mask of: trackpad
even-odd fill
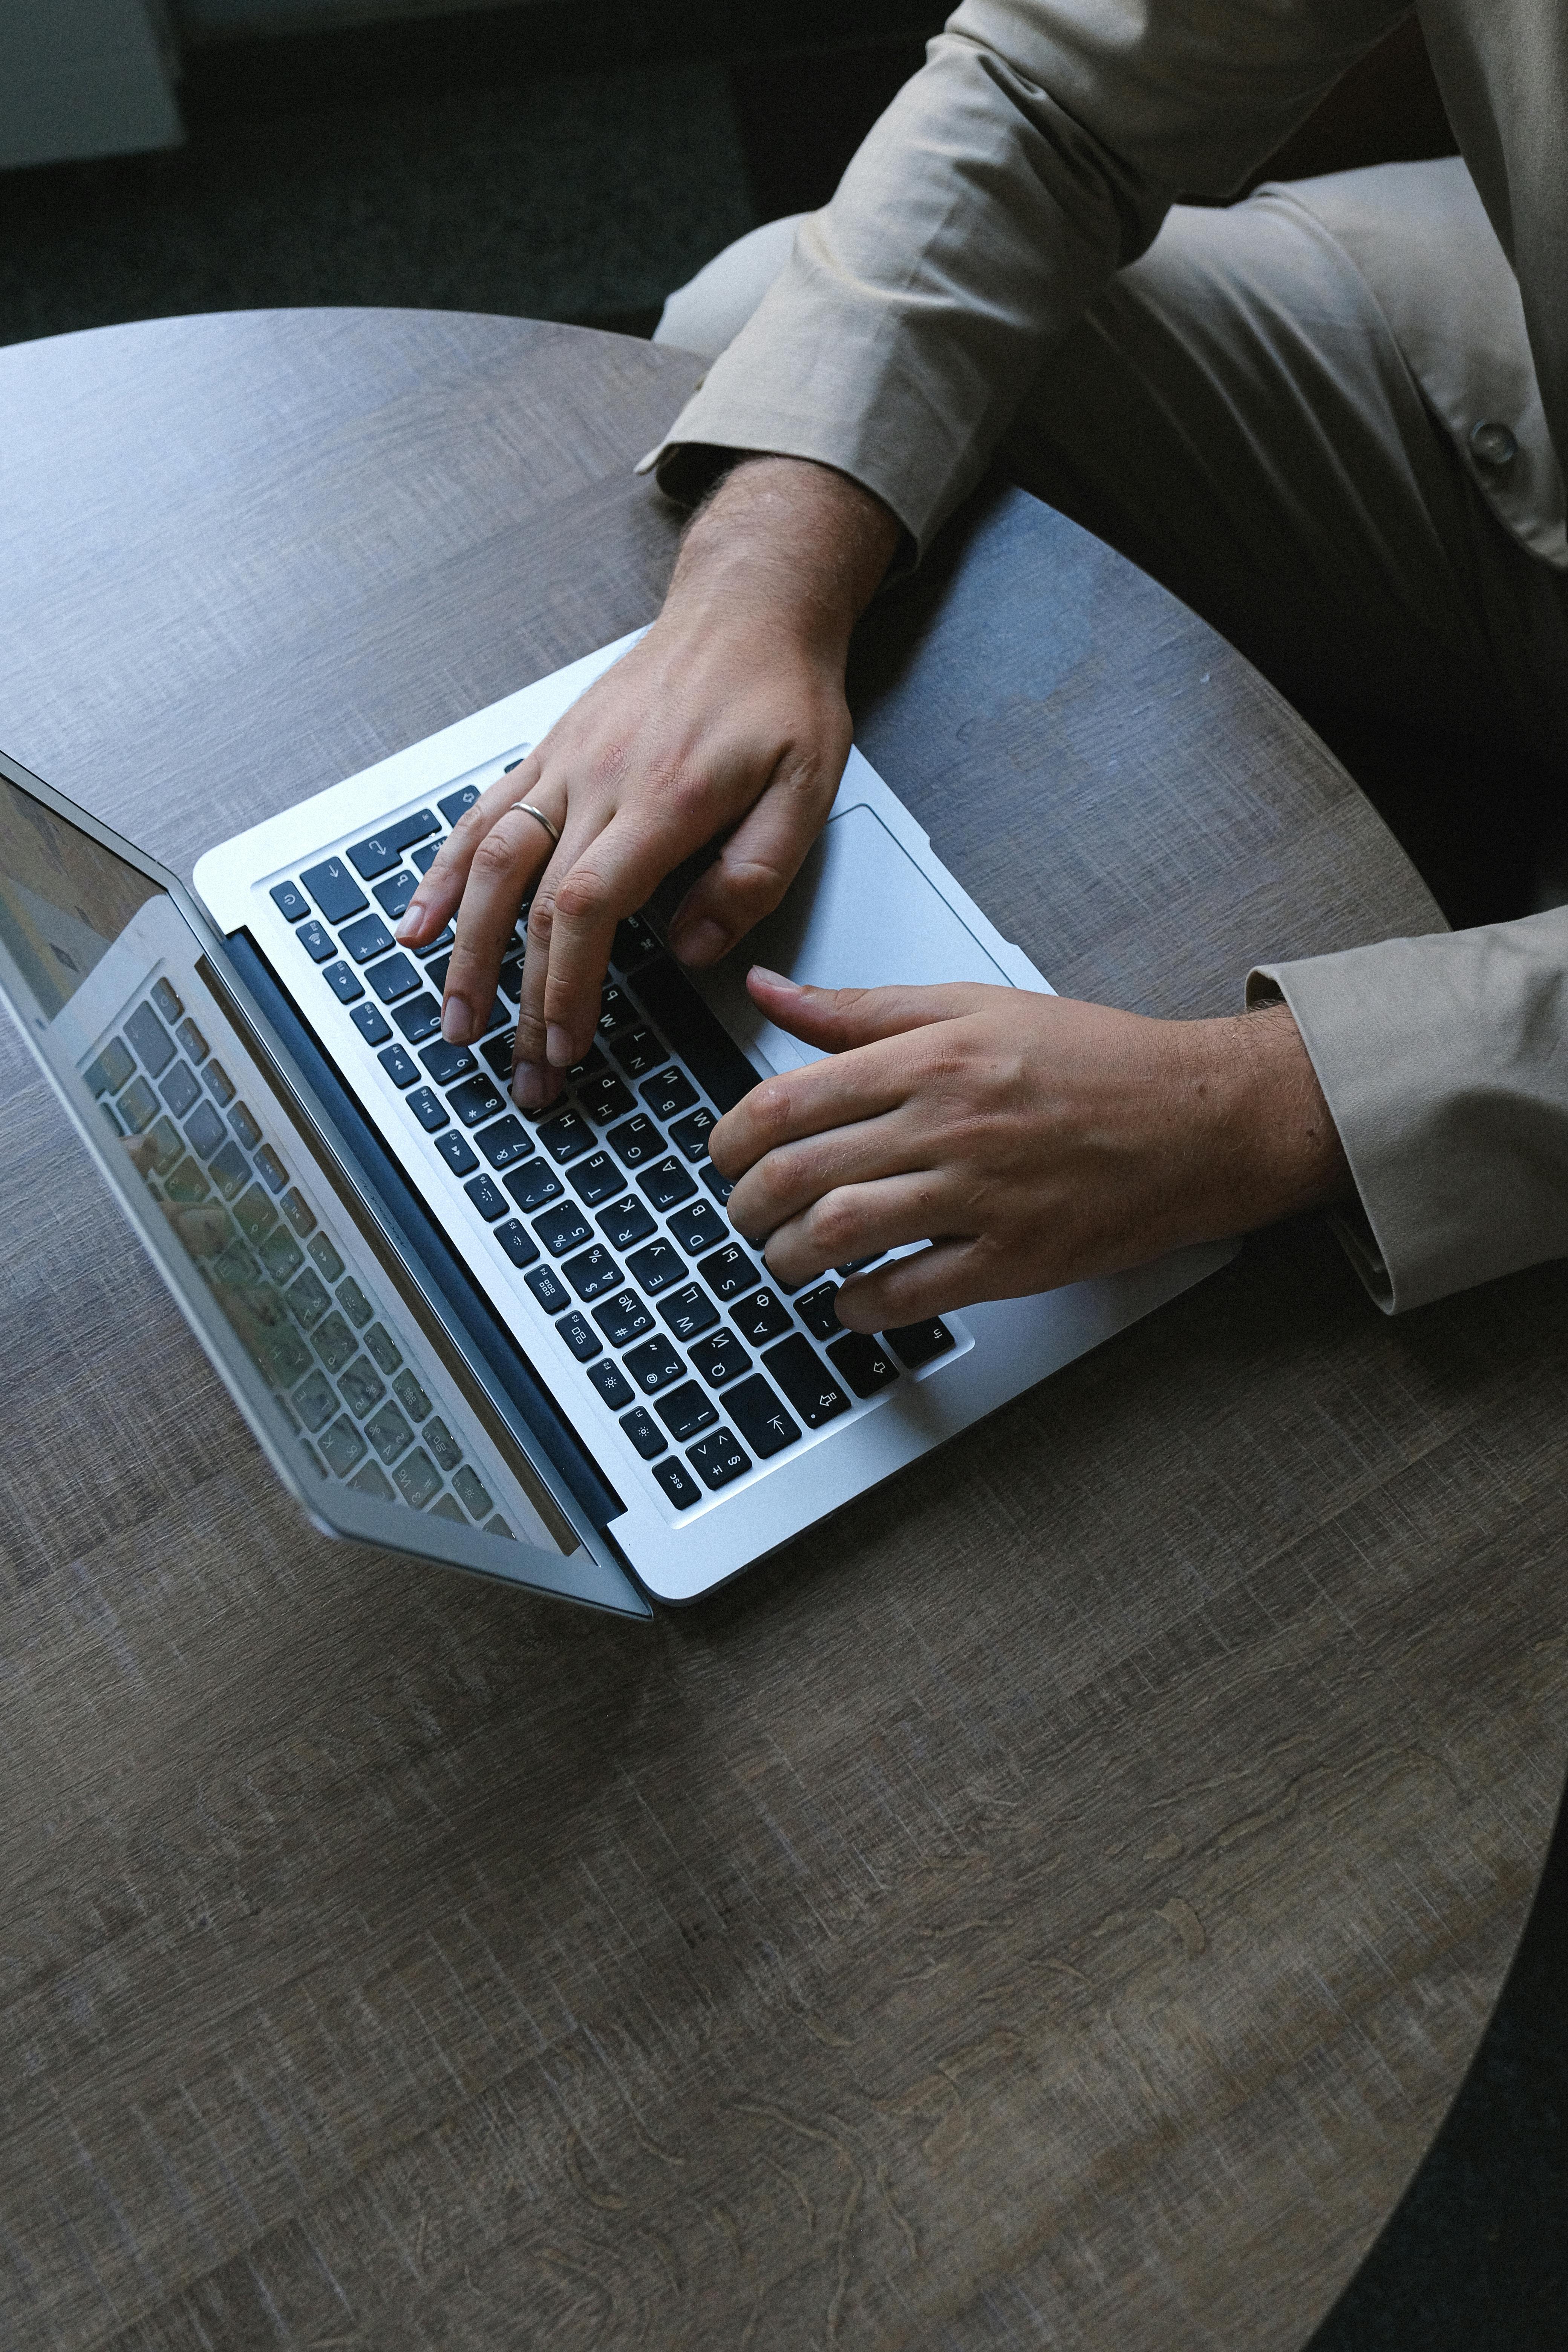
[[[738,950],[699,981],[703,993],[750,1059],[776,1072],[820,1058],[819,1049],[801,1044],[764,1019],[745,993],[745,972],[757,962],[805,984],[825,987],[872,987],[969,982],[1011,986],[1014,982],[870,807],[858,803],[829,820],[779,908],[749,933]]]

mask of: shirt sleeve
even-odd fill
[[[1360,1214],[1335,1220],[1357,1270],[1385,1311],[1395,1313],[1568,1252],[1568,908],[1529,918],[1468,931],[1390,940],[1319,958],[1258,968],[1247,982],[1251,1003],[1282,996],[1296,1019],[1343,1145],[1359,1196]]]
[[[828,207],[802,223],[788,266],[647,460],[672,496],[693,498],[736,450],[816,458],[861,481],[889,505],[920,550],[974,483],[1046,357],[1114,272],[1146,250],[1176,194],[1216,198],[1231,191],[1302,120],[1331,83],[1405,12],[1401,0],[963,0],[917,73],[866,138]]]

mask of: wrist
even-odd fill
[[[1293,1016],[1282,1003],[1231,1017],[1191,1024],[1194,1084],[1205,1106],[1205,1147],[1213,1176],[1214,1233],[1245,1232],[1353,1196],[1353,1182],[1337,1129]]]
[[[700,613],[705,619],[783,631],[810,652],[841,661],[856,623],[875,593],[898,547],[900,526],[880,499],[847,477],[815,461],[761,455],[743,458],[726,477],[688,527],[667,601],[667,610]]]

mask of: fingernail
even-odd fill
[[[468,1041],[472,1026],[471,1010],[464,999],[449,994],[444,1001],[441,1016],[441,1033],[445,1042],[461,1044]]]
[[[511,1091],[513,1098],[520,1108],[527,1109],[542,1107],[546,1099],[548,1074],[538,1066],[531,1063],[520,1062],[515,1066],[512,1076]]]
[[[569,1033],[561,1024],[552,1024],[547,1026],[546,1040],[547,1061],[553,1069],[569,1068],[576,1058]]]
[[[717,960],[730,945],[730,933],[713,919],[704,918],[680,927],[672,943],[679,960],[689,962],[706,962]]]
[[[420,901],[416,898],[410,901],[400,922],[395,928],[395,936],[401,940],[422,923],[425,910]]]
[[[799,985],[787,977],[761,965],[753,965],[748,976],[755,979],[766,985],[795,992]]]

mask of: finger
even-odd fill
[[[400,943],[416,947],[438,934],[456,911],[461,900],[475,853],[500,816],[530,795],[541,777],[538,753],[531,751],[496,780],[458,822],[415,892],[395,933]],[[542,856],[548,847],[548,838],[538,826]]]
[[[962,1211],[950,1184],[941,1174],[925,1171],[835,1188],[772,1234],[763,1255],[767,1270],[778,1283],[795,1287],[836,1267],[867,1256],[876,1257],[895,1247],[949,1234]]]
[[[816,763],[774,780],[723,846],[718,857],[686,894],[668,928],[671,950],[688,964],[704,966],[719,960],[745,932],[779,904],[825,822],[837,783],[825,784],[825,769]]]
[[[997,999],[1014,997],[1016,991],[974,983],[954,983],[937,986],[828,990],[802,985],[762,967],[752,967],[747,977],[748,992],[776,1025],[827,1052],[837,1053],[942,1021],[980,1013],[994,1007]]]
[[[533,818],[515,807],[500,815],[474,849],[457,918],[456,937],[446,976],[441,1032],[449,1042],[466,1043],[481,1034],[494,997],[502,958],[511,940],[521,905],[549,847],[548,836]]]
[[[781,1146],[764,1155],[732,1190],[727,1207],[732,1224],[754,1246],[763,1246],[772,1234],[837,1190],[929,1171],[937,1161],[929,1130],[922,1132],[902,1103],[884,1114]]]
[[[546,1002],[558,893],[577,862],[595,839],[594,826],[607,821],[582,816],[574,822],[569,814],[562,842],[536,883],[527,923],[513,1070],[513,1094],[522,1108],[534,1108],[554,1099],[559,1089],[560,1071],[570,1066],[570,1062],[551,1063]],[[596,1000],[593,1009],[596,1026],[598,1007]]]
[[[833,1303],[845,1328],[868,1334],[890,1330],[996,1295],[994,1272],[988,1278],[989,1255],[980,1242],[962,1238],[934,1242],[927,1248],[844,1282]]]
[[[894,1046],[878,1045],[780,1074],[760,1083],[718,1122],[708,1139],[710,1154],[721,1173],[736,1181],[771,1153],[812,1136],[857,1128],[882,1117],[903,1103],[910,1091],[910,1073],[908,1056]],[[832,1162],[814,1162],[826,1181],[838,1181],[829,1173]]]

